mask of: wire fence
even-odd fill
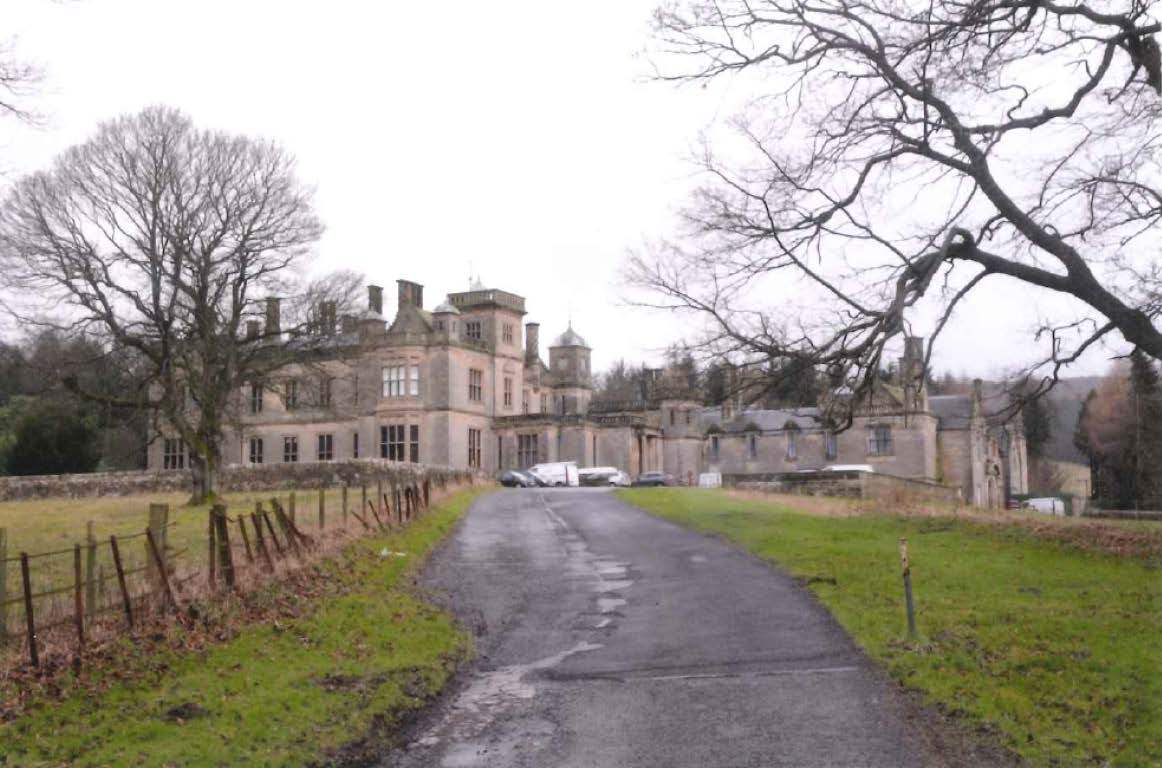
[[[105,640],[159,620],[186,621],[194,603],[253,590],[331,552],[357,536],[401,529],[430,507],[433,494],[475,480],[469,472],[441,471],[418,472],[333,487],[281,491],[254,503],[253,510],[228,514],[228,507],[218,504],[209,509],[202,535],[178,541],[171,535],[177,526],[168,504],[151,504],[143,530],[133,534],[98,537],[91,522],[73,546],[35,553],[10,551],[6,529],[0,528],[0,665],[43,665],[47,659],[70,659],[74,668],[80,670],[86,650]]]

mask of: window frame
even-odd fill
[[[299,383],[297,379],[288,379],[284,384],[284,398],[285,408],[288,412],[298,410],[299,404]]]
[[[517,434],[517,461],[519,468],[525,469],[538,463],[539,455],[539,435],[535,434]]]
[[[867,451],[869,456],[894,456],[894,443],[891,426],[887,424],[875,424],[868,427],[868,434]]]
[[[184,440],[178,436],[174,438],[163,438],[163,469],[184,469],[186,461],[186,450]]]
[[[249,437],[249,463],[252,465],[260,465],[264,463],[264,438],[256,436]]]
[[[464,322],[464,334],[465,338],[479,341],[482,339],[483,329],[483,322],[480,320],[469,320]]]
[[[333,400],[333,378],[322,374],[319,378],[319,389],[318,404],[320,408],[331,408]]]
[[[503,378],[503,404],[506,409],[511,410],[513,406],[513,379],[507,376]]]
[[[483,369],[468,368],[468,399],[472,402],[483,402]]]
[[[283,463],[299,463],[299,450],[298,437],[295,435],[283,435]]]
[[[317,462],[334,461],[334,437],[333,433],[322,433],[317,436]]]
[[[468,427],[468,465],[470,468],[479,469],[481,465],[482,430],[472,427]]]
[[[250,385],[250,414],[255,415],[263,412],[264,386],[261,382],[252,382]]]

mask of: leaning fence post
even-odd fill
[[[321,532],[325,527],[325,486],[321,484],[318,493],[318,527]]]
[[[29,648],[29,658],[33,667],[39,667],[39,661],[35,625],[28,556],[24,551],[20,555],[26,626],[26,631]]]
[[[381,478],[376,478],[376,503],[377,505],[381,503],[380,499],[383,499],[383,483]]]
[[[261,508],[261,501],[256,506],[256,512],[250,514],[256,534],[255,545],[266,566],[267,572],[274,572],[273,562],[265,544],[265,539],[260,516]]]
[[[153,531],[147,528],[146,533],[147,545],[159,576],[159,581],[168,604],[176,609],[178,606],[170,585],[167,571],[164,559],[162,553],[162,548],[158,546]]]
[[[78,666],[85,642],[84,633],[84,624],[83,579],[81,546],[78,542],[74,547],[74,617],[77,640],[77,662]]]
[[[366,508],[368,499],[368,491],[367,484],[365,481],[361,483],[361,499],[359,509],[362,510]]]
[[[86,525],[86,538],[85,571],[86,586],[85,603],[87,613],[91,620],[98,608],[97,597],[98,593],[97,564],[97,542],[94,531],[94,524],[91,520]]]
[[[235,585],[235,575],[227,525],[228,520],[225,506],[215,505],[214,509],[217,532],[217,541],[219,560],[224,581],[228,589],[233,589]]]
[[[115,535],[110,535],[110,545],[116,571],[119,586],[122,596],[124,609],[129,627],[133,628],[133,615],[130,594],[128,590],[123,566],[119,550],[117,539]]]
[[[167,504],[154,504],[149,505],[149,520],[147,529],[152,535],[153,545],[158,551],[160,558],[153,557],[149,542],[146,542],[146,552],[147,572],[152,590],[157,590],[162,586],[161,575],[166,569],[165,558],[169,509]]]
[[[277,554],[280,558],[284,558],[284,552],[280,542],[279,541],[269,516],[265,510],[260,510],[262,519],[265,523],[271,539]]]
[[[348,485],[345,481],[341,489],[342,522],[344,529],[347,527],[348,519],[348,494],[349,490]]]
[[[291,522],[296,522],[296,493],[292,490],[289,495],[288,506],[286,513]]]
[[[910,572],[910,566],[907,547],[907,538],[900,538],[899,543],[899,547],[903,574],[908,630],[909,637],[914,638],[916,635],[916,628]]]
[[[0,648],[4,645],[7,639],[7,528],[0,528]]]
[[[247,561],[250,565],[254,563],[254,558],[250,542],[245,523],[245,513],[239,513],[237,520],[240,533],[243,541]]]

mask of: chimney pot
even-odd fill
[[[526,332],[525,337],[525,354],[527,360],[533,361],[539,358],[539,323],[535,322],[528,322],[525,326]]]

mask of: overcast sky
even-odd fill
[[[522,294],[546,341],[565,329],[568,317],[593,348],[594,367],[601,370],[617,358],[656,360],[660,349],[691,330],[678,318],[650,313],[624,305],[618,274],[627,250],[675,231],[674,216],[692,184],[691,152],[700,130],[729,118],[739,94],[728,85],[714,90],[650,82],[648,62],[637,55],[648,41],[653,0],[598,0],[577,4],[526,1],[413,3],[135,0],[5,0],[5,34],[15,35],[18,53],[45,68],[45,83],[35,105],[47,118],[39,130],[2,123],[0,162],[12,173],[44,167],[58,151],[87,137],[99,121],[155,103],[177,106],[201,125],[275,138],[297,154],[302,178],[317,189],[316,203],[328,230],[319,245],[315,270],[352,269],[385,286],[394,304],[394,280],[404,277],[424,284],[428,307],[468,285],[470,270],[490,286]],[[1031,356],[1028,328],[1043,309],[1037,296],[1014,285],[971,300],[948,330],[935,358],[934,368],[991,377]],[[1078,373],[1103,369],[1104,359],[1096,354]]]

